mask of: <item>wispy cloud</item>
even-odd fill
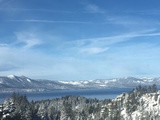
[[[87,54],[97,54],[105,52],[109,49],[116,44],[129,41],[133,40],[133,38],[140,37],[149,37],[160,36],[160,32],[156,32],[155,29],[149,29],[151,30],[146,30],[142,31],[132,32],[113,36],[103,37],[94,38],[84,39],[76,40],[71,43],[74,44],[77,48],[80,53]]]
[[[92,47],[90,48],[83,48],[79,51],[82,53],[89,54],[99,54],[104,52],[108,50],[110,48],[104,48],[96,47]]]
[[[108,24],[112,24],[117,26],[118,25],[122,26],[129,29],[146,29],[147,27],[147,30],[150,26],[150,28],[153,27],[159,27],[156,25],[159,25],[159,21],[156,19],[153,18],[155,17],[145,17],[148,15],[143,16],[138,14],[140,13],[138,12],[134,12],[132,13],[124,13],[122,14],[121,12],[121,15],[117,15],[114,13],[107,15],[105,19],[105,23]]]
[[[0,44],[0,57],[4,59],[0,59],[0,72],[11,71],[9,70],[14,70],[18,69],[18,66],[14,64],[14,60],[15,60],[14,54],[18,54],[16,53],[15,53],[14,49],[15,48],[11,49],[12,47],[8,44]]]
[[[0,47],[7,47],[9,45],[7,44],[0,44]]]
[[[18,20],[9,20],[7,21],[14,22],[25,22],[38,23],[62,23],[75,24],[91,24],[91,22],[79,21],[61,21],[47,20],[37,20],[33,19],[25,20],[20,20],[16,19]]]
[[[87,4],[85,7],[86,12],[93,13],[105,13],[105,11],[103,10],[98,6],[94,4]]]
[[[4,63],[5,64],[1,63],[0,66],[0,70],[1,72],[13,70],[17,69],[18,67],[12,64],[8,64]]]
[[[1,2],[0,7],[5,7],[9,5],[12,1],[15,1],[13,0],[0,0],[0,4]]]
[[[120,16],[108,15],[106,18],[106,23],[109,24],[121,25],[125,26],[129,26],[138,24],[139,22],[138,21],[140,20],[135,20],[135,16],[133,19],[132,16],[127,16],[129,15],[126,16],[122,15],[124,16]]]
[[[20,43],[24,44],[24,48],[31,48],[37,45],[43,44],[42,43],[42,41],[36,36],[32,33],[24,32],[19,32],[17,33],[16,34],[17,39],[16,43],[18,44],[22,44]]]
[[[83,39],[77,40],[76,39],[75,44],[77,44],[77,46],[106,46],[119,43],[122,42],[131,40],[132,38],[139,37],[145,37],[149,36],[147,37],[156,36],[160,36],[160,32],[155,32],[155,29],[151,29],[149,30],[139,31],[135,32],[131,32],[118,35],[116,35],[105,37],[101,37],[95,38]]]
[[[121,35],[107,37],[103,37],[90,39],[85,39],[86,44],[77,45],[79,51],[82,55],[78,54],[81,58],[79,59],[71,55],[69,59],[65,56],[61,57],[57,55],[44,54],[44,52],[38,51],[33,51],[36,49],[31,49],[23,51],[23,47],[19,47],[15,48],[11,46],[0,47],[0,58],[4,58],[0,60],[0,71],[3,75],[8,74],[25,75],[31,77],[39,78],[60,79],[87,79],[104,78],[111,77],[124,76],[133,74],[133,71],[137,71],[137,68],[140,72],[143,71],[148,71],[148,66],[150,57],[154,52],[158,58],[152,58],[158,61],[159,59],[158,52],[159,50],[159,46],[153,49],[148,49],[148,46],[144,45],[134,46],[123,47],[114,52],[115,53],[109,52],[111,45],[118,43],[123,42],[123,40],[119,41],[118,42],[119,38],[125,38],[130,39],[136,36],[155,36],[160,35],[156,30],[147,30],[145,31],[132,33],[128,33]],[[18,36],[23,36],[24,40],[31,38],[38,38],[37,35],[31,34],[27,32],[19,32]],[[83,59],[83,55],[87,55],[86,54],[90,55],[105,54],[101,56],[96,60],[88,58],[92,60]],[[155,72],[160,70],[154,65],[152,70]],[[137,62],[140,58],[141,62],[139,63],[133,64],[133,62]],[[69,55],[73,54],[73,51],[69,51]],[[144,68],[146,69],[139,70],[138,67]],[[93,39],[96,39],[97,43],[94,43]],[[107,43],[108,39],[112,39],[112,40]],[[145,64],[142,64],[144,60],[146,60]],[[57,72],[57,68],[62,70]],[[130,51],[131,48],[134,51]],[[139,54],[138,51],[142,51]],[[63,44],[62,42],[58,44]],[[135,55],[136,51],[138,53]],[[72,46],[74,46],[71,42]],[[103,43],[105,46],[104,48]],[[26,41],[25,44],[26,46]]]
[[[8,9],[11,11],[13,11],[17,12],[15,11],[20,12],[40,12],[53,13],[62,13],[71,14],[76,12],[74,11],[68,11],[64,10],[66,11],[62,10],[58,10],[46,9],[32,9],[22,8],[2,8],[4,9],[0,9],[1,10],[7,10],[8,12]],[[2,0],[2,1],[3,1],[4,0]]]
[[[158,9],[151,9],[153,10],[149,9],[147,10],[141,10],[135,11],[137,10],[131,11],[126,11],[126,13],[134,14],[143,15],[159,15],[160,14],[160,10]]]

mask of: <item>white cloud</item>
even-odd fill
[[[79,51],[82,53],[93,54],[97,54],[102,53],[108,50],[110,48],[103,48],[94,47],[90,48],[83,48]]]
[[[41,12],[45,12],[48,13],[46,12],[55,13],[62,13],[71,14],[76,12],[74,11],[69,11],[63,10],[59,10],[45,9],[35,9],[21,8],[9,8],[9,9],[13,11],[20,11],[18,12],[28,11],[35,12],[36,11]],[[3,10],[7,10],[8,8],[4,8]],[[0,0],[0,2],[2,1]],[[2,0],[3,1],[5,0]]]
[[[27,32],[18,32],[17,34],[16,32],[17,41],[18,45],[20,43],[24,44],[24,48],[31,48],[37,45],[43,44],[42,43],[42,42],[35,34]]]
[[[94,4],[89,4],[84,8],[88,11],[86,12],[95,13],[103,13],[105,12],[96,5]]]
[[[109,15],[106,16],[105,21],[106,24],[110,24],[118,26],[118,25],[122,27],[127,28],[129,30],[133,29],[136,30],[146,29],[147,27],[147,29],[152,27],[156,27],[156,29],[158,24],[159,26],[159,21],[155,19],[151,18],[153,17],[149,18],[146,18],[138,15],[138,13],[134,12],[133,13],[127,14],[125,13],[122,15],[113,14]]]
[[[70,44],[71,45],[77,47],[73,50],[76,50],[80,52],[79,57],[71,56],[75,52],[68,50],[66,56],[61,55],[62,53],[59,55],[42,53],[43,52],[33,49],[27,49],[23,50],[25,46],[29,48],[36,46],[34,45],[39,45],[39,41],[41,44],[41,41],[36,33],[34,34],[30,34],[27,32],[22,32],[16,33],[19,42],[26,45],[23,47],[14,47],[11,45],[0,45],[0,58],[4,58],[0,60],[0,70],[1,74],[6,75],[10,74],[23,75],[30,77],[36,78],[59,79],[87,79],[104,78],[116,76],[123,76],[130,75],[140,67],[144,67],[147,69],[149,62],[150,57],[153,53],[158,55],[159,48],[151,48],[155,50],[147,49],[150,48],[146,45],[135,46],[131,47],[132,46],[117,48],[113,50],[115,52],[110,52],[106,50],[112,50],[112,45],[129,40],[132,38],[137,37],[150,36],[148,37],[155,36],[160,36],[160,33],[155,30],[147,30],[145,31],[128,33],[117,35],[118,36],[103,37],[88,39],[80,40],[78,40],[75,46],[72,41]],[[100,53],[104,54],[97,59],[93,60],[94,56],[83,58],[83,54],[95,55]],[[68,48],[69,44],[68,46],[61,46],[60,48],[64,47],[66,49],[60,52],[64,52],[67,49],[71,49],[73,48]],[[30,40],[27,44],[28,39],[36,42],[34,44]],[[56,45],[67,44],[61,42]],[[143,66],[142,64],[145,60],[145,64]],[[150,66],[152,71],[154,67]],[[140,61],[140,63],[133,63],[135,62]],[[159,70],[159,67],[154,70]],[[38,43],[36,40],[34,39],[38,39]],[[67,58],[69,55],[71,58]],[[141,71],[145,71],[143,68]],[[22,37],[24,39],[21,41]],[[157,59],[155,58],[154,62]],[[144,48],[141,46],[145,46]]]
[[[147,49],[149,48],[146,43],[145,45],[133,46],[127,46],[119,48],[113,53],[108,52],[107,55],[104,56],[95,60],[94,59],[88,60],[81,58],[77,58],[73,57],[69,58],[63,56],[59,56],[46,54],[40,52],[34,51],[34,49],[23,51],[23,48],[14,48],[10,46],[2,47],[0,47],[0,58],[4,58],[0,60],[0,74],[5,75],[11,74],[20,75],[24,75],[32,78],[40,78],[60,80],[61,79],[66,80],[73,79],[71,80],[84,79],[91,79],[102,78],[117,77],[122,76],[135,75],[134,71],[143,72],[148,71],[148,64],[150,64],[150,60],[148,60],[152,58],[158,61],[153,64],[155,64],[154,66],[150,66],[152,73],[160,70],[159,69],[158,67],[156,68],[159,58],[158,54],[159,48],[159,46],[155,47],[153,45],[152,49]],[[83,53],[91,54],[95,54],[102,53],[108,50],[108,48],[106,47],[88,47],[84,48]],[[150,56],[154,53],[158,57],[156,58]],[[150,35],[156,35],[154,34],[147,34]],[[140,70],[139,68],[145,68]]]
[[[63,21],[59,20],[59,21],[52,20],[48,20],[34,19],[23,19],[25,20],[21,19],[17,19],[13,20],[9,20],[7,21],[14,22],[25,22],[38,23],[62,23],[75,24],[91,24],[92,22],[78,21]]]
[[[15,59],[15,55],[16,53],[14,51],[14,47],[12,50],[8,44],[0,44],[0,58],[3,58],[1,59],[0,60],[0,70],[1,72],[6,71],[14,70],[18,68],[18,66],[14,64]]]
[[[0,70],[1,72],[13,70],[18,69],[18,67],[12,64],[6,63],[8,64],[4,63],[1,63],[0,66]]]
[[[7,47],[9,45],[7,44],[0,44],[0,47]]]
[[[113,36],[103,37],[94,38],[82,39],[76,40],[71,42],[70,40],[68,44],[72,45],[72,47],[74,50],[80,52],[78,53],[88,54],[92,55],[106,52],[108,49],[112,49],[112,45],[113,46],[116,44],[129,41],[133,40],[133,38],[144,37],[153,37],[160,36],[160,32],[156,31],[156,29],[151,29],[147,30],[134,32],[130,32],[117,35]],[[140,38],[139,40],[141,40]]]
[[[106,37],[91,38],[85,39],[75,40],[74,43],[76,45],[79,47],[83,47],[86,46],[87,48],[90,47],[104,47],[119,43],[132,40],[132,38],[141,37],[145,37],[160,36],[160,32],[155,32],[155,29],[151,29],[147,30],[134,32],[131,32],[123,34],[110,36]]]

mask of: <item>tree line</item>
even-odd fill
[[[140,104],[138,100],[143,95],[147,93],[154,93],[158,90],[156,85],[151,85],[153,86],[139,86],[135,88],[135,89],[128,93],[124,93],[118,98],[114,100],[109,99],[101,100],[95,99],[91,99],[79,96],[67,96],[50,100],[33,101],[29,102],[26,96],[15,93],[12,94],[11,98],[4,102],[0,107],[0,119],[7,120],[124,120],[123,116],[121,116],[121,111],[125,108],[128,115],[129,115],[136,110],[137,110],[137,106]]]

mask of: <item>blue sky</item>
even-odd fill
[[[158,0],[100,0],[102,1],[96,0],[0,0],[0,69],[0,75],[7,75],[11,74],[20,75],[24,75],[33,78],[42,78],[56,80],[75,80],[98,79],[132,76],[139,77],[160,77],[160,1]]]

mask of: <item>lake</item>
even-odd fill
[[[41,100],[57,98],[63,97],[68,95],[77,96],[83,96],[87,98],[96,98],[101,100],[106,99],[112,99],[116,97],[118,95],[122,93],[131,91],[133,89],[129,88],[121,88],[115,89],[115,88],[113,89],[87,89],[71,90],[55,90],[51,92],[40,92],[34,93],[36,92],[32,93],[20,93],[20,94],[26,95],[28,99],[28,100],[32,101],[31,100],[37,101],[35,100]],[[9,98],[12,93],[0,93],[0,103],[2,103],[5,99]]]

